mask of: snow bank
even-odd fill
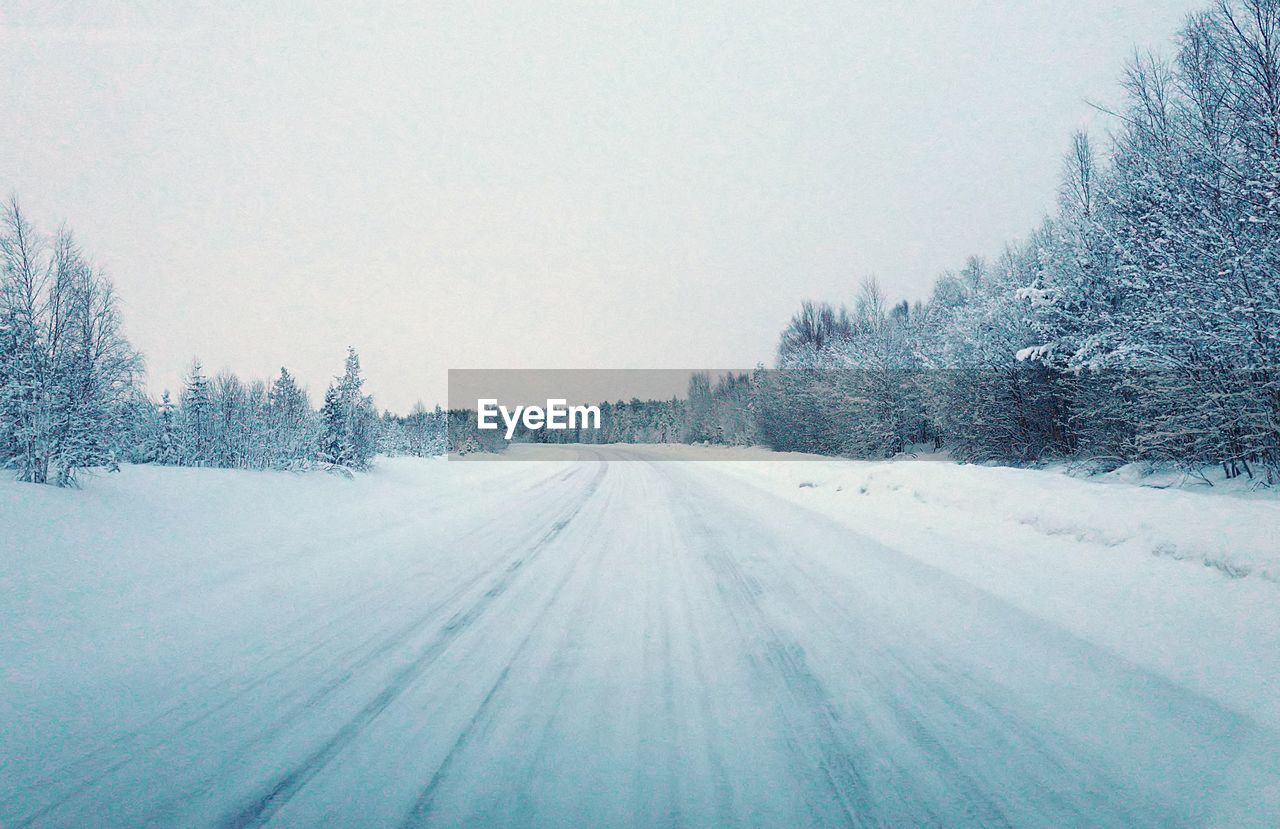
[[[786,464],[784,469],[755,469],[756,474],[778,477],[799,487],[834,493],[827,506],[869,497],[887,502],[904,500],[957,513],[981,514],[1027,527],[1047,536],[1064,536],[1081,542],[1197,563],[1233,578],[1252,576],[1280,584],[1280,498],[1152,488],[1127,482],[1133,478],[1103,477],[1083,480],[1047,471],[922,462],[898,461],[881,463],[846,462]]]
[[[805,462],[715,464],[717,470],[820,513],[878,541],[952,575],[1247,716],[1280,728],[1280,563],[1280,501],[1276,497],[1224,495],[1151,488],[1103,477],[1081,480],[1055,472],[902,460],[882,463],[814,460]]]

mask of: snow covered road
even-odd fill
[[[52,527],[41,539],[6,534],[0,605],[0,825],[9,826],[1076,826],[1275,825],[1280,743],[1274,724],[1167,677],[897,546],[888,545],[714,463],[649,463],[630,448],[581,449],[585,460],[536,463],[395,462],[366,481],[289,479],[283,495],[270,474],[136,468],[75,494],[5,485],[0,518]],[[208,503],[207,513],[192,517],[189,503]],[[1226,578],[1199,568],[1197,579]]]

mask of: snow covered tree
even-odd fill
[[[363,379],[358,356],[354,348],[349,348],[343,375],[326,391],[325,402],[321,412],[322,430],[320,441],[320,455],[322,460],[335,465],[355,469],[366,469],[377,450],[377,416],[371,397],[363,394]]]
[[[688,409],[687,407],[686,441],[692,443],[719,442],[719,431],[715,418],[710,377],[707,372],[697,372],[690,377],[687,395]]]
[[[161,432],[160,408],[145,393],[141,388],[134,388],[121,404],[118,432],[113,439],[114,450],[121,461],[132,463],[154,463]]]
[[[1026,243],[1013,245],[992,266],[974,259],[960,273],[944,275],[918,314],[900,305],[887,314],[865,295],[852,315],[807,303],[785,329],[778,348],[778,373],[757,375],[753,405],[763,438],[776,448],[863,455],[892,451],[913,434],[927,434],[965,459],[1023,462],[1071,454],[1119,463],[1137,459],[1173,461],[1193,467],[1217,462],[1230,475],[1247,474],[1261,464],[1269,481],[1280,481],[1280,0],[1219,0],[1184,26],[1174,60],[1139,57],[1127,68],[1115,139],[1100,152],[1085,135],[1075,135],[1065,161],[1058,210]],[[894,369],[920,365],[914,384],[892,382]],[[917,428],[913,384],[926,414]]]
[[[203,369],[199,360],[194,360],[180,397],[179,433],[183,465],[198,466],[213,466],[215,455],[215,429],[212,396],[209,379],[203,374]]]
[[[165,465],[179,465],[183,459],[182,448],[175,416],[175,407],[171,400],[169,391],[165,389],[162,394],[161,400],[157,407],[158,429],[153,451],[150,458],[152,462]]]
[[[784,330],[780,339],[778,350],[779,367],[812,360],[830,347],[849,336],[851,332],[851,323],[847,312],[843,307],[838,310],[825,303],[815,303],[806,301]]]
[[[74,485],[79,470],[96,466],[113,467],[119,454],[123,409],[134,392],[141,361],[120,332],[117,303],[110,281],[88,264],[68,231],[64,230],[51,240],[41,237],[27,220],[16,200],[12,198],[0,218],[0,445],[4,446],[6,463],[17,468],[20,481]]]
[[[1044,247],[1046,267],[1023,291],[1041,322],[1040,342],[1026,356],[1079,378],[1074,422],[1084,450],[1128,458],[1176,460],[1191,465],[1220,462],[1230,475],[1249,471],[1249,463],[1263,463],[1274,477],[1279,467],[1277,424],[1280,417],[1280,183],[1280,3],[1275,0],[1227,0],[1192,18],[1182,33],[1176,60],[1138,59],[1127,69],[1122,123],[1106,165],[1099,170],[1085,141],[1077,139],[1064,187],[1063,203]]]
[[[848,333],[833,350],[832,370],[827,371],[830,404],[836,407],[841,422],[840,451],[850,456],[875,458],[892,456],[921,439],[924,416],[915,381],[918,366],[917,351],[909,313],[890,314],[882,291],[877,280],[869,278],[862,283]]]
[[[404,451],[411,456],[422,457],[432,457],[445,453],[446,424],[443,412],[438,405],[434,410],[428,410],[422,402],[418,401],[410,413],[403,421]]]
[[[715,431],[719,441],[728,445],[749,446],[759,442],[752,406],[753,387],[750,375],[730,372],[719,376],[712,391],[713,412],[715,420]]]
[[[315,443],[315,418],[305,392],[298,386],[294,377],[282,366],[279,377],[274,381],[268,394],[266,416],[268,465],[277,468],[293,468],[305,461],[311,452]]]

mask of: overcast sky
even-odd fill
[[[15,192],[46,229],[64,219],[114,278],[123,297],[127,335],[147,356],[152,390],[176,389],[192,356],[253,378],[290,366],[318,398],[351,343],[359,349],[378,405],[404,411],[418,398],[443,402],[447,368],[746,367],[771,359],[778,332],[801,299],[850,300],[862,276],[875,273],[892,297],[922,298],[937,273],[1025,234],[1053,204],[1060,159],[1073,129],[1107,129],[1085,100],[1115,101],[1118,74],[1135,45],[1167,49],[1185,14],[1203,3],[1150,0],[974,2],[684,3],[374,4],[359,14],[345,3],[229,4],[104,5],[11,1],[0,6],[0,189]]]

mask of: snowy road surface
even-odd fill
[[[708,463],[615,462],[630,450],[610,448],[586,462],[392,465],[379,482],[288,479],[292,500],[275,494],[270,474],[136,468],[77,493],[6,489],[5,518],[49,519],[40,540],[6,538],[0,642],[0,826],[24,826],[1048,826],[1273,825],[1279,743],[1274,728],[958,577]],[[1226,582],[1221,573],[1153,558],[1167,572]],[[197,498],[208,508],[197,516],[183,510]]]

